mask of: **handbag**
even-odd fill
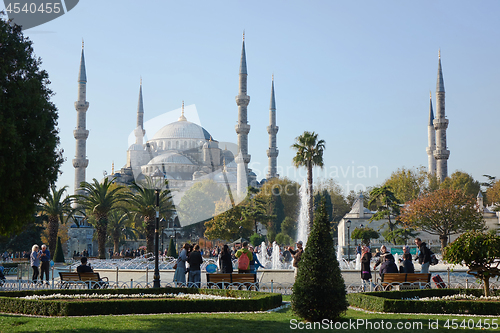
[[[173,269],[177,269],[177,262],[176,262],[173,267]]]

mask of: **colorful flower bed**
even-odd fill
[[[180,313],[189,312],[227,312],[260,311],[272,309],[282,305],[282,294],[275,294],[250,291],[183,288],[161,288],[159,289],[114,289],[98,290],[90,292],[86,290],[62,290],[55,293],[51,290],[0,292],[0,312],[48,316],[76,316],[122,314]]]

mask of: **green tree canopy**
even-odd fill
[[[375,208],[376,212],[370,219],[370,221],[376,220],[376,221],[388,218],[386,219],[389,221],[384,225],[387,225],[388,229],[392,231],[397,228],[398,220],[391,221],[391,216],[398,216],[400,212],[400,202],[395,196],[390,187],[386,185],[381,186],[383,187],[376,187],[371,190],[370,195],[370,200],[367,206]]]
[[[215,205],[217,201],[225,199],[228,195],[224,187],[212,180],[208,179],[196,183],[183,195],[179,205],[178,205],[177,209],[182,225],[187,225],[196,223],[210,219],[215,215]]]
[[[499,267],[500,261],[500,237],[493,232],[484,233],[476,230],[472,230],[461,235],[453,242],[446,247],[444,251],[443,259],[452,264],[465,264],[469,269],[467,273],[475,276],[484,282],[484,290],[485,296],[489,296],[489,279],[500,276],[500,271]]]
[[[370,242],[370,239],[376,239],[380,237],[379,233],[373,229],[368,227],[363,227],[365,228],[355,228],[351,235],[352,240],[353,239],[361,239],[363,244],[367,246],[369,246]]]
[[[427,192],[429,189],[429,175],[425,167],[421,166],[415,169],[408,169],[404,167],[400,168],[391,174],[390,178],[385,181],[384,185],[390,188],[396,198],[402,203],[415,199],[423,192]]]
[[[451,176],[446,178],[440,185],[440,188],[446,189],[459,190],[463,191],[464,194],[471,196],[475,198],[478,194],[480,190],[480,182],[476,181],[470,174],[460,171],[455,171]]]
[[[48,73],[40,68],[41,59],[35,57],[31,41],[22,34],[21,27],[5,20],[0,12],[0,190],[0,234],[5,235],[22,231],[35,213],[37,204],[43,196],[48,194],[50,186],[56,182],[60,166],[63,162],[62,150],[60,150],[57,123],[58,116],[56,106],[49,100],[53,93],[48,87],[49,81]]]
[[[424,231],[439,236],[441,243],[441,252],[446,247],[449,235],[456,234],[472,230],[483,230],[485,225],[483,218],[482,213],[477,210],[475,198],[466,194],[461,190],[440,189],[429,193],[409,202],[402,210],[400,217],[399,217],[406,227]]]

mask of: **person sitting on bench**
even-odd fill
[[[91,265],[87,265],[87,257],[82,257],[81,260],[81,266],[80,264],[77,268],[77,272],[80,273],[92,273],[93,271],[93,269],[89,266]]]

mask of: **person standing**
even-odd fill
[[[174,274],[174,281],[177,287],[177,283],[181,284],[185,284],[186,282],[185,274],[186,272],[186,262],[188,259],[188,252],[190,248],[190,244],[189,243],[185,243],[177,259],[176,263],[177,267]]]
[[[228,244],[224,245],[222,250],[219,256],[219,268],[221,273],[232,273],[233,271],[232,258],[229,248]]]
[[[45,274],[46,280],[45,284],[49,285],[49,280],[50,260],[50,252],[45,244],[43,244],[41,248],[40,254],[41,268],[40,279],[42,283],[43,281],[44,274]]]
[[[238,273],[249,273],[250,271],[250,263],[252,259],[253,261],[253,256],[252,252],[248,250],[248,242],[244,241],[242,245],[244,246],[241,249],[236,252],[235,257],[238,258]]]
[[[253,259],[250,262],[250,273],[255,274],[256,274],[259,267],[264,268],[264,267],[260,262],[258,258],[258,251],[251,246],[249,246],[249,250],[251,251],[253,255]]]
[[[40,260],[39,246],[36,244],[32,246],[32,251],[30,255],[30,263],[33,271],[32,280],[33,283],[37,283],[38,278],[39,274]]]
[[[419,273],[424,273],[428,274],[429,273],[429,269],[431,258],[430,251],[427,247],[425,242],[422,242],[420,238],[416,238],[415,241],[415,245],[416,243],[418,249],[417,258],[420,265],[421,263],[421,272]]]
[[[190,267],[188,278],[189,283],[189,287],[194,287],[199,288],[201,280],[201,265],[203,261],[202,255],[201,254],[199,244],[195,244],[193,250],[189,256],[188,260]]]
[[[366,284],[370,282],[369,281],[372,277],[370,269],[371,268],[370,264],[372,256],[369,247],[365,246],[362,250],[361,259],[361,277],[362,281],[363,291],[365,291]]]
[[[289,247],[288,250],[292,255],[293,257],[293,264],[292,264],[294,268],[294,277],[295,279],[298,273],[298,265],[300,261],[304,250],[303,249],[303,243],[302,241],[298,241],[296,244],[297,246],[297,250],[292,249],[294,248]]]

